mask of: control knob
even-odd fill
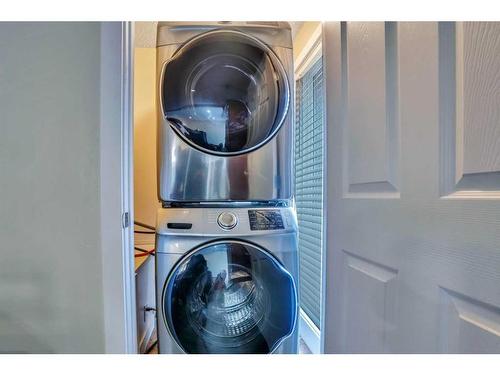
[[[237,224],[237,219],[236,215],[230,212],[223,212],[218,216],[217,221],[218,225],[223,229],[228,230],[234,228]]]

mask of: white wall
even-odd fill
[[[97,23],[0,23],[0,293],[0,352],[104,352],[104,335],[100,227],[100,66],[101,26]]]

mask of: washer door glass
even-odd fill
[[[262,42],[241,32],[216,30],[202,35],[193,39],[178,50],[164,68],[162,88],[162,104],[165,117],[176,133],[191,145],[202,151],[219,155],[236,155],[251,151],[263,145],[275,135],[284,120],[289,105],[289,88],[285,73],[281,63],[274,53]]]
[[[271,353],[287,337],[293,332],[297,315],[297,301],[295,285],[292,277],[272,255],[254,245],[238,241],[221,241],[206,245],[184,257],[176,266],[168,278],[163,293],[164,319],[171,334],[181,348],[187,353]]]

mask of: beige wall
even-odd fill
[[[160,205],[157,198],[156,163],[156,48],[135,48],[134,55],[134,168],[134,202],[135,220],[155,226],[156,221],[156,210]],[[152,237],[136,235],[136,243],[143,243]]]

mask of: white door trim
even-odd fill
[[[320,335],[320,331],[312,321],[302,309],[300,309],[299,318],[299,335],[313,354],[321,354]]]
[[[324,129],[324,149],[323,156],[324,160],[323,177],[323,231],[324,235],[322,261],[322,280],[321,323],[320,350],[322,354],[328,349],[326,343],[327,330],[326,327],[326,310],[331,308],[327,306],[331,299],[331,291],[332,287],[331,282],[332,276],[328,273],[331,269],[328,264],[333,257],[333,249],[332,240],[329,235],[333,229],[334,216],[336,213],[333,207],[333,201],[334,175],[332,159],[334,150],[336,146],[340,146],[340,140],[338,134],[334,134],[333,129],[333,125],[337,119],[335,116],[339,108],[333,108],[339,101],[341,82],[334,82],[334,75],[340,68],[340,57],[337,52],[340,34],[340,22],[327,22],[322,24],[323,83],[325,88],[324,103],[325,110],[324,117],[325,124]]]
[[[294,78],[296,82],[303,77],[306,72],[323,56],[322,37],[322,33],[323,23],[320,23],[311,36],[295,61]],[[314,354],[322,353],[322,337],[320,328],[316,326],[303,310],[300,308],[299,323],[299,335]],[[320,309],[321,321],[323,321],[323,311],[325,284],[325,268],[324,264],[326,241],[326,220],[324,217],[323,224],[323,235],[321,261],[321,294]],[[325,198],[327,193],[326,184],[326,163],[328,159],[326,157],[326,137],[323,141],[323,206],[323,212],[326,212]],[[323,109],[326,114],[326,100]],[[324,119],[324,128],[326,132],[326,122]]]
[[[128,223],[123,223],[122,229],[124,268],[124,282],[125,288],[124,293],[126,325],[126,353],[137,353],[136,295],[135,290],[134,236],[133,223],[134,214],[133,187],[133,93],[133,22],[122,22],[122,106],[123,110],[122,115],[122,214],[122,220],[128,219]],[[128,218],[123,217],[128,211]]]
[[[100,202],[102,263],[104,332],[105,353],[137,353],[137,338],[135,300],[135,281],[133,239],[133,155],[132,77],[133,55],[132,26],[131,22],[102,22],[101,27],[101,34],[100,141]],[[124,219],[126,212],[128,216],[128,226]]]

